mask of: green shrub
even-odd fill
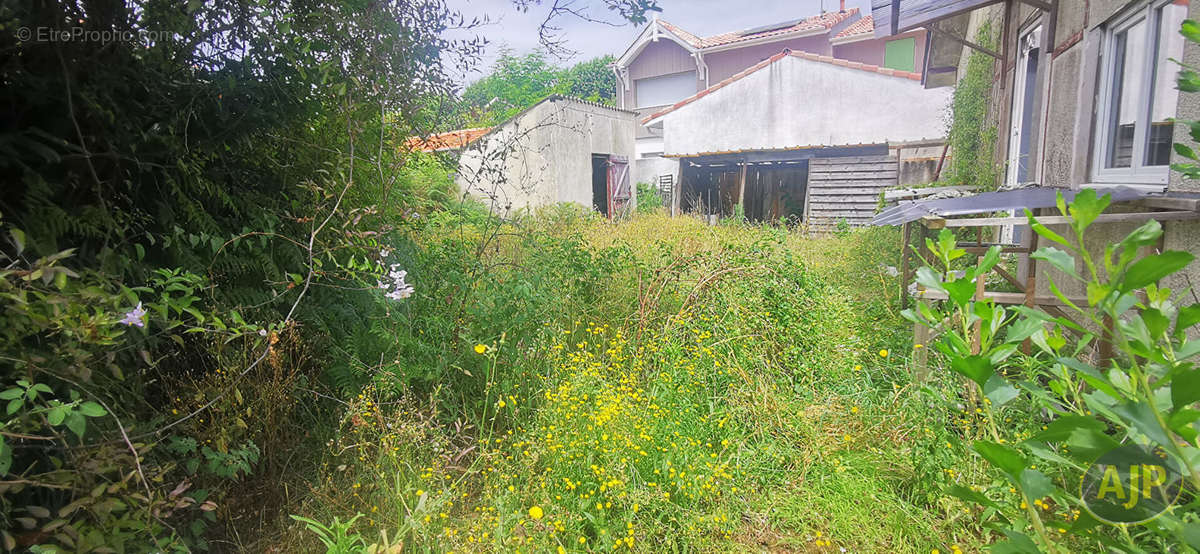
[[[657,187],[652,184],[643,182],[637,182],[637,213],[651,213],[661,209],[664,205],[664,201]]]

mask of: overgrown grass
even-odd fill
[[[299,515],[326,522],[365,514],[352,528],[367,543],[397,542],[416,551],[692,551],[769,550],[915,552],[977,550],[988,540],[960,502],[943,497],[941,482],[984,479],[981,466],[957,444],[976,420],[947,412],[943,398],[954,398],[954,391],[914,386],[909,378],[910,336],[896,313],[897,283],[887,272],[899,242],[891,229],[858,230],[841,237],[811,238],[773,227],[707,226],[697,220],[646,214],[617,225],[562,210],[494,230],[480,220],[431,222],[411,235],[410,267],[419,291],[394,327],[405,343],[395,368],[405,368],[404,352],[440,353],[438,379],[425,381],[370,374],[328,445],[322,472],[304,501],[289,508]],[[316,538],[296,523],[279,540],[284,551],[317,549]],[[485,271],[449,294],[432,280],[453,282],[477,263],[467,253],[478,251]],[[462,248],[458,266],[421,267],[448,247]],[[422,331],[452,325],[454,333]]]

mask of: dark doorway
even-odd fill
[[[607,177],[608,169],[608,156],[604,155],[592,154],[592,182],[593,208],[604,216],[609,217],[608,179]]]

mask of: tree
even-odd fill
[[[566,70],[564,76],[569,85],[569,94],[583,99],[613,105],[615,98],[617,83],[614,72],[610,66],[615,62],[615,58],[609,55],[578,63]]]
[[[609,66],[613,61],[612,56],[605,56],[579,63],[567,69],[560,68],[548,62],[544,52],[536,51],[520,57],[506,50],[497,61],[491,73],[464,89],[460,111],[467,125],[476,126],[497,125],[552,94],[563,94],[608,104],[613,103],[616,86],[615,76]]]

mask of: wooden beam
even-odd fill
[[[993,57],[998,60],[1005,60],[1003,55],[991,49],[985,47],[949,32],[939,29],[936,24],[931,22],[928,26],[929,29],[938,35]]]
[[[1164,211],[1159,212],[1124,213],[1118,214],[1101,214],[1095,219],[1095,223],[1124,223],[1141,222],[1150,220],[1169,221],[1200,219],[1200,212],[1190,211]],[[947,220],[930,216],[926,216],[923,220],[930,218],[942,221],[942,226],[949,228],[993,226],[1000,225],[1020,225],[1029,223],[1026,217],[1002,217]],[[1038,223],[1045,225],[1065,224],[1070,222],[1070,218],[1066,216],[1046,216],[1037,218]]]
[[[907,288],[909,280],[909,263],[912,226],[908,221],[902,225],[901,240],[900,280],[899,289],[901,300],[901,309],[908,309],[909,299]]]
[[[746,208],[745,197],[745,192],[747,168],[747,164],[743,161],[741,168],[739,180],[739,185],[737,203],[741,205],[743,211],[742,214],[744,217]]]
[[[918,221],[928,230],[938,230],[947,227],[947,221],[946,219],[934,216],[924,216]]]
[[[1138,200],[1133,204],[1149,208],[1162,209],[1176,211],[1200,211],[1200,198],[1195,198],[1173,197],[1151,197]]]
[[[985,291],[982,298],[991,299],[997,304],[1008,305],[1021,305],[1026,303],[1028,292],[1006,292]],[[1064,302],[1054,296],[1038,296],[1034,295],[1032,307],[1043,306],[1067,306]],[[925,290],[922,298],[930,300],[948,300],[948,295],[944,292],[932,290]],[[1068,297],[1068,299],[1077,306],[1088,303],[1085,297]]]
[[[1018,2],[1026,4],[1042,10],[1048,12],[1050,12],[1053,8],[1050,3],[1039,0],[1015,0]]]

